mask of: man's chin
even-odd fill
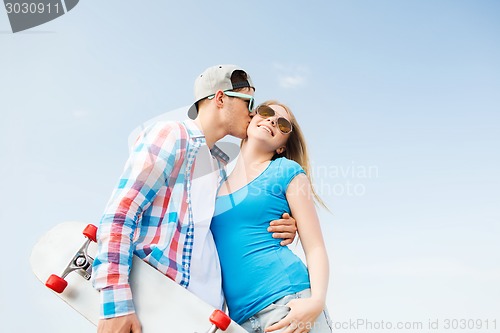
[[[247,132],[245,128],[245,131],[232,134],[231,135],[235,137],[240,139],[244,139],[247,138]]]

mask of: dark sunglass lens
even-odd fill
[[[291,123],[287,120],[284,118],[279,118],[278,121],[278,125],[280,130],[285,134],[290,132],[291,130]]]
[[[275,115],[275,113],[273,109],[267,106],[260,106],[258,109],[258,114],[263,117],[271,117]]]

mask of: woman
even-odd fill
[[[247,130],[248,137],[243,140],[240,155],[233,171],[219,189],[214,216],[211,228],[219,254],[223,277],[223,287],[230,316],[249,332],[275,331],[286,332],[312,332],[316,333],[331,332],[330,321],[325,306],[329,270],[328,259],[313,199],[323,204],[312,188],[308,174],[309,166],[307,151],[302,133],[293,115],[288,107],[276,101],[269,101],[260,105]],[[286,247],[280,246],[279,239],[274,239],[267,231],[269,222],[285,212],[290,213],[296,220],[299,235],[306,257],[308,267]]]

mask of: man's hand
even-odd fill
[[[296,223],[295,219],[287,213],[282,214],[282,219],[276,220],[270,222],[270,226],[268,229],[269,232],[273,232],[273,238],[280,238],[284,239],[279,243],[283,246],[291,244],[294,240],[296,235],[297,229]]]
[[[131,314],[114,318],[107,319],[103,319],[99,320],[98,324],[98,328],[97,332],[100,333],[141,333],[141,326],[138,318],[135,313]]]

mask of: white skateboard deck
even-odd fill
[[[134,255],[130,279],[130,283],[134,299],[134,304],[144,333],[168,332],[185,333],[203,333],[208,331],[212,325],[209,318],[215,309]],[[66,222],[58,225],[41,237],[37,244],[33,248],[30,261],[33,272],[44,285],[51,274],[61,275],[87,238],[82,233],[86,224],[78,222]],[[99,292],[92,287],[92,283],[74,271],[64,279],[69,283],[62,293],[52,292],[95,325],[97,325],[99,319],[100,299]],[[234,333],[245,333],[247,332],[233,321],[225,332]],[[97,249],[96,242],[90,242],[88,249],[88,255],[94,259]]]

